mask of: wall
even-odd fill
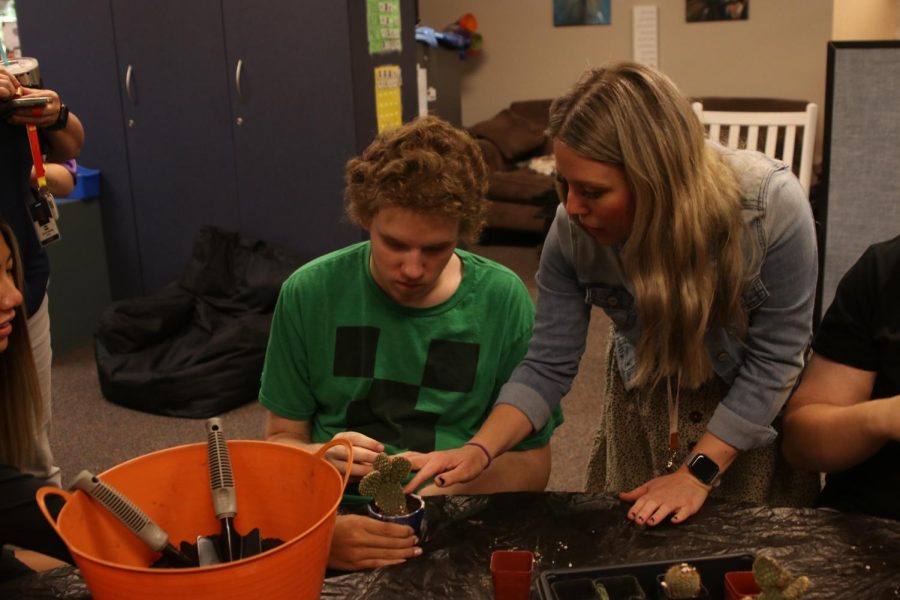
[[[879,40],[900,38],[900,0],[834,0],[833,25],[833,32],[832,36],[834,40]]]
[[[832,3],[824,0],[751,0],[748,21],[691,23],[685,21],[685,0],[612,0],[612,25],[606,26],[552,27],[552,0],[419,0],[420,23],[440,30],[468,11],[476,15],[485,42],[482,57],[464,60],[462,91],[462,121],[467,127],[496,113],[514,100],[554,97],[565,91],[586,67],[601,65],[610,60],[632,58],[632,8],[637,5],[657,5],[659,18],[659,66],[689,96],[764,96],[811,100],[820,105],[819,143],[820,147],[825,86],[827,42],[832,32]]]

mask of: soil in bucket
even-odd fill
[[[353,450],[343,439],[326,445],[314,455],[286,445],[257,441],[228,441],[235,477],[242,483],[236,489],[241,510],[234,521],[237,529],[249,531],[257,526],[266,537],[283,539],[284,544],[247,559],[205,567],[182,569],[154,569],[149,567],[159,557],[113,516],[80,491],[73,494],[54,488],[42,488],[38,493],[38,501],[68,547],[94,599],[99,600],[155,600],[160,598],[198,600],[259,598],[276,599],[310,599],[319,598],[337,509],[346,481],[322,455],[336,443]],[[220,524],[212,509],[205,444],[191,444],[148,454],[119,465],[101,474],[102,478],[123,492],[168,533],[173,544],[195,541],[198,534],[217,531]],[[44,505],[45,495],[60,494],[68,500],[54,523]]]
[[[191,543],[183,540],[180,545],[179,550],[195,564],[200,563],[198,547],[197,543]],[[177,568],[178,565],[173,564],[173,561],[163,554],[157,560],[151,564],[151,568]],[[283,540],[276,538],[265,538],[260,541],[261,551],[266,551],[274,548],[284,543]],[[220,543],[219,534],[213,534],[208,536],[217,547]]]

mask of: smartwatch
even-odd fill
[[[69,114],[69,108],[64,104],[60,104],[60,111],[55,122],[47,126],[43,127],[44,130],[49,131],[57,131],[63,129],[67,126]]]
[[[715,483],[720,471],[718,464],[706,455],[699,452],[689,461],[687,467],[689,472],[700,481],[705,484],[711,486]]]

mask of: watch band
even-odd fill
[[[55,122],[42,128],[46,131],[57,131],[65,128],[68,122],[69,110],[66,104],[60,104],[60,110]]]

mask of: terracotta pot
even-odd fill
[[[534,559],[532,552],[524,550],[497,550],[492,553],[490,566],[493,584],[495,600],[529,600]]]
[[[746,597],[756,598],[761,592],[752,571],[733,571],[725,573],[724,577],[725,583],[725,596],[727,600],[741,600]]]

